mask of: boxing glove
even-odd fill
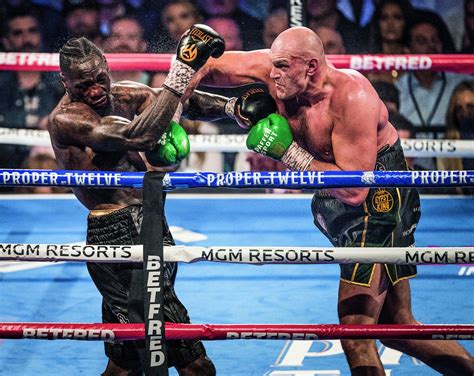
[[[225,49],[225,43],[222,37],[210,27],[205,25],[196,24],[185,32],[178,43],[176,60],[173,63],[163,85],[164,87],[181,97],[184,93],[190,80],[196,72],[200,68],[205,64],[210,56],[217,58],[222,55]]]
[[[189,66],[196,71],[205,64],[210,56],[217,58],[223,54],[225,49],[225,44],[224,40],[217,32],[207,25],[199,24],[194,25],[184,33],[179,42],[177,48],[177,60]]]
[[[154,166],[157,167],[169,166],[174,165],[180,162],[188,156],[190,151],[190,143],[186,132],[181,125],[174,121],[171,121],[168,130],[163,135],[156,145],[152,150],[146,151],[145,155],[149,163]]]
[[[230,98],[226,105],[226,114],[237,122],[241,128],[247,129],[253,126],[260,120],[277,111],[277,106],[275,101],[271,95],[265,90],[261,88],[252,88],[239,97]]]
[[[270,114],[269,116],[261,120],[255,125],[250,130],[247,137],[246,144],[249,149],[261,154],[280,161],[291,170],[306,171],[309,167],[313,158],[311,154],[297,144],[293,139],[293,135],[288,121],[282,116],[278,114]]]

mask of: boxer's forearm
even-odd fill
[[[331,196],[341,201],[346,204],[353,206],[358,206],[362,204],[366,198],[368,194],[369,190],[368,188],[332,188],[326,190]],[[310,165],[307,171],[344,171],[335,164],[312,160]]]
[[[228,118],[225,109],[228,98],[220,95],[212,94],[199,91],[196,90],[188,100],[184,104],[183,116],[191,120],[203,120],[212,121],[224,118]]]

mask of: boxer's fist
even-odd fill
[[[248,148],[260,154],[265,155],[277,160],[280,160],[287,150],[293,141],[293,135],[288,122],[283,116],[276,114],[270,114],[269,116],[261,120],[250,129],[246,142]]]
[[[311,169],[311,163],[314,159],[311,153],[301,147],[293,140],[293,136],[291,128],[288,122],[283,116],[276,114],[271,114],[266,118],[261,120],[254,126],[250,130],[246,142],[248,148],[260,154],[268,156],[283,163],[288,169],[296,171],[306,171]]]
[[[190,145],[188,137],[185,130],[178,123],[171,121],[168,130],[166,131],[153,149],[146,152],[145,155],[150,164],[156,167],[169,166],[174,165],[180,162],[189,155],[190,149]]]
[[[271,95],[268,92],[261,88],[254,88],[245,92],[242,96],[229,99],[226,105],[226,111],[227,115],[238,123],[240,127],[246,129],[256,124],[260,120],[277,111],[277,106],[275,101]]]
[[[225,43],[222,37],[215,31],[207,25],[197,24],[185,32],[178,44],[177,51],[177,60],[189,66],[196,71],[204,65],[210,56],[216,58],[221,56],[225,49]]]

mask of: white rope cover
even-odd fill
[[[404,151],[406,157],[419,157],[474,158],[474,141],[468,140],[443,140],[421,139],[405,139],[401,140]],[[199,134],[201,135],[189,135],[191,146],[191,151],[196,152],[233,152],[248,151],[245,143],[247,135],[245,134],[211,135]],[[42,130],[11,128],[0,128],[0,144],[4,144],[34,146],[51,146],[50,139],[47,131]]]
[[[400,247],[386,248],[343,248],[321,247],[304,247],[220,246],[203,247],[197,246],[164,246],[164,252],[165,262],[191,262],[204,261],[251,264],[337,264],[358,263],[419,264],[469,264],[474,263],[474,247],[448,247],[442,248],[414,247],[404,248]],[[57,244],[24,244],[0,243],[0,260],[35,261],[47,261],[56,262],[61,261],[121,262],[139,262],[143,261],[141,245],[107,245]]]

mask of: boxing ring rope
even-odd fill
[[[448,171],[435,171],[309,171],[229,172],[225,173],[205,172],[177,172],[165,174],[163,181],[163,189],[168,190],[194,188],[263,188],[312,189],[386,187],[447,187],[474,186],[474,170]],[[144,172],[91,171],[71,170],[0,169],[0,186],[48,186],[71,187],[106,188],[139,188],[143,187]]]
[[[365,54],[363,55],[327,55],[328,60],[337,68],[349,68],[365,72],[397,70],[401,71],[424,70],[474,74],[474,56],[470,54],[437,54],[418,55],[412,54],[390,55],[377,54],[375,55]],[[0,70],[25,71],[59,71],[59,54],[55,53],[4,52],[0,52]],[[175,55],[169,54],[105,54],[111,70],[135,70],[168,71]]]
[[[424,247],[393,247],[389,248],[375,247],[360,248],[360,247],[287,247],[261,246],[207,246],[164,246],[164,262],[184,262],[189,263],[202,261],[260,265],[269,264],[337,264],[366,263],[383,263],[405,265],[432,264],[474,264],[474,247],[444,247],[440,248]],[[63,261],[86,262],[116,263],[143,262],[143,245],[94,245],[72,244],[28,244],[0,243],[0,260],[18,261],[59,262]]]
[[[179,339],[192,340],[219,340],[242,339],[283,340],[313,340],[346,339],[390,339],[449,340],[453,339],[474,340],[474,325],[449,324],[439,325],[376,325],[300,324],[188,324],[165,323],[165,337],[169,340]],[[109,341],[136,340],[145,338],[145,329],[143,324],[114,324],[50,323],[6,323],[0,323],[0,339],[46,339],[50,340],[63,339]]]
[[[401,139],[402,146],[406,157],[433,157],[456,158],[474,158],[474,141],[470,140],[444,140],[422,139]],[[191,152],[248,152],[246,145],[246,134],[224,134],[220,135],[210,134],[200,134],[198,135],[188,135],[191,145]],[[17,128],[0,128],[0,144],[35,146],[52,146],[48,132],[44,130]]]

